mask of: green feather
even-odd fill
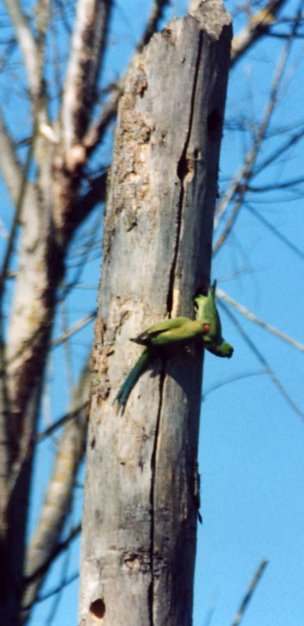
[[[145,349],[142,353],[129,373],[123,383],[114,399],[113,403],[117,403],[119,406],[119,408],[123,410],[130,394],[137,381],[146,369],[150,359],[151,355],[148,349]]]
[[[180,317],[173,319],[167,319],[157,323],[150,327],[135,338],[130,340],[146,347],[133,367],[120,388],[114,400],[123,410],[134,386],[139,378],[146,369],[153,357],[157,354],[165,351],[166,347],[177,345],[181,345],[201,340],[203,347],[213,354],[219,357],[230,358],[233,353],[233,347],[222,338],[221,321],[217,310],[215,293],[216,289],[216,280],[209,289],[206,295],[200,295],[195,298],[196,317],[195,321],[185,317]]]
[[[193,320],[183,317],[179,317],[179,318],[164,320],[152,326],[135,338],[131,340],[147,347],[163,347],[171,345],[190,342],[199,337],[202,337],[205,332],[203,322],[200,320]]]

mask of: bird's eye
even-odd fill
[[[210,330],[210,324],[208,323],[204,323],[203,326],[205,332],[208,333]]]

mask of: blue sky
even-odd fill
[[[199,528],[195,591],[194,626],[229,626],[260,560],[267,559],[269,563],[242,622],[246,626],[299,626],[303,623],[304,537],[303,529],[304,507],[304,424],[274,384],[227,315],[222,311],[224,337],[236,347],[233,359],[226,361],[207,354],[205,361],[199,459],[203,523]],[[213,262],[212,273],[218,280],[219,286],[258,316],[303,343],[303,258],[282,242],[244,206],[232,234]],[[231,130],[234,121],[241,118],[251,124],[259,122],[268,97],[271,82],[283,43],[281,39],[271,39],[257,45],[232,72],[229,85],[227,103],[228,130],[224,134],[221,159],[220,192],[223,193],[250,146],[251,133]],[[304,411],[303,392],[304,366],[302,354],[237,314],[231,309],[295,403]],[[276,190],[270,193],[251,194],[250,204],[288,240],[301,250],[304,230],[303,201],[300,194]],[[271,136],[266,140],[262,159],[283,142],[278,130],[302,122],[303,90],[303,63],[299,43],[294,47],[283,82],[278,110],[274,117]],[[141,3],[142,15],[138,15],[138,1],[119,1],[116,7],[105,82],[115,79],[132,50],[149,9],[149,3]],[[100,261],[97,254],[90,263],[69,305],[68,317],[71,323],[95,307]],[[255,186],[278,182],[303,174],[303,142],[288,152],[271,168],[254,180]],[[37,460],[36,495],[33,504],[31,527],[34,523],[50,470],[55,448],[49,441],[42,449]],[[56,380],[50,407],[55,418],[66,410],[68,397],[55,374],[66,375],[62,352],[58,351],[50,367],[50,384]],[[77,580],[62,595],[52,626],[77,623]],[[93,332],[89,327],[76,341],[73,353],[75,379]],[[51,601],[46,601],[37,606],[30,625],[45,624]],[[73,574],[78,569],[78,541],[70,550],[67,571]],[[47,588],[57,584],[65,563],[60,561],[53,569]],[[70,523],[76,523],[81,513],[81,488],[75,493],[75,509]],[[169,18],[184,10],[184,2],[172,2]],[[296,3],[290,2],[286,14],[291,15]]]

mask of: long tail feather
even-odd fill
[[[129,373],[124,381],[117,394],[113,402],[118,402],[119,408],[123,410],[130,394],[137,381],[142,374],[145,370],[147,366],[150,359],[150,354],[148,349],[145,349]]]

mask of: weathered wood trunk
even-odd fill
[[[140,353],[140,349],[128,340],[150,325],[168,316],[193,315],[193,295],[209,276],[213,214],[217,188],[218,164],[228,69],[231,31],[229,17],[218,0],[208,0],[196,14],[171,23],[153,39],[131,68],[119,110],[114,155],[104,229],[104,255],[100,293],[99,318],[96,325],[95,367],[89,431],[81,564],[80,622],[82,626],[96,625],[96,619],[106,626],[191,626],[192,594],[197,521],[196,464],[201,391],[202,355],[192,350],[176,354],[143,375],[132,392],[123,415],[118,415],[112,402],[125,376]]]

